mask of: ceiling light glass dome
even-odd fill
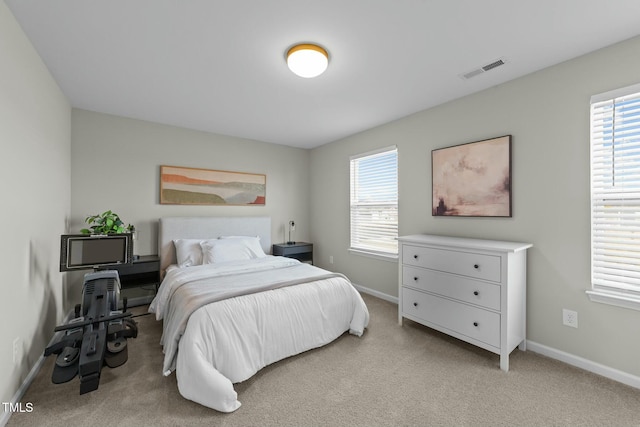
[[[287,64],[290,70],[297,75],[304,78],[311,78],[316,77],[323,73],[328,68],[328,54],[326,50],[319,46],[312,44],[301,44],[291,47],[287,53]]]

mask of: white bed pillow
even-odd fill
[[[202,239],[177,239],[173,241],[176,251],[176,256],[178,267],[186,267],[200,265],[203,263],[203,254],[201,245]]]
[[[227,236],[219,236],[219,239],[244,239],[246,244],[252,248],[255,253],[257,258],[261,258],[266,256],[266,255],[262,247],[261,240],[260,236],[250,236],[242,235],[244,236],[236,235],[231,235]]]
[[[222,262],[247,260],[266,257],[266,255],[261,246],[259,237],[243,236],[225,236],[218,239],[203,240],[201,243],[203,258],[203,264],[210,264]]]

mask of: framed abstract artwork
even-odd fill
[[[266,175],[226,171],[162,165],[160,171],[160,204],[200,205],[266,205]]]
[[[511,168],[511,134],[490,139],[438,149],[432,151],[432,216],[499,217],[512,217]]]

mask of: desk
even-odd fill
[[[134,259],[132,264],[126,264],[110,266],[106,269],[113,270],[117,270],[119,275],[122,289],[150,285],[154,285],[157,291],[160,281],[160,270],[159,265],[160,261],[158,255],[144,255]]]

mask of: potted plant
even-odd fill
[[[81,229],[81,233],[86,234],[102,235],[111,234],[117,234],[134,231],[134,226],[130,224],[125,226],[124,222],[120,219],[119,215],[109,210],[101,214],[91,215],[85,218],[85,221],[90,227]]]

